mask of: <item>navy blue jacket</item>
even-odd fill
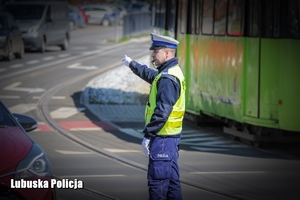
[[[152,116],[150,123],[146,125],[143,131],[146,138],[155,137],[156,135],[166,122],[173,108],[173,106],[177,101],[179,97],[180,93],[180,85],[178,81],[173,75],[163,74],[157,83],[156,107]],[[159,70],[156,70],[149,68],[145,65],[142,65],[134,61],[131,61],[129,66],[132,71],[141,78],[150,84],[152,84],[153,81],[158,74],[163,71],[167,71],[170,68],[178,64],[178,60],[176,57],[167,61],[163,64],[157,68]],[[180,134],[171,137],[179,137],[182,135]]]

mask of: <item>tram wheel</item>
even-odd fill
[[[232,120],[231,119],[228,123],[228,128],[232,129],[233,130],[238,130],[237,125],[236,127],[236,122]],[[234,135],[229,135],[230,138],[235,141],[239,140],[239,137],[238,137]]]
[[[262,127],[258,126],[250,125],[246,124],[245,126],[244,124],[243,132],[249,134],[257,136],[261,136],[263,135],[263,131]],[[262,147],[263,146],[263,142],[259,141],[248,141],[245,143],[250,144],[258,148]]]
[[[263,128],[258,126],[252,126],[253,134],[257,136],[262,136],[263,134]],[[258,148],[263,146],[263,142],[259,141],[261,142],[257,141],[255,141],[254,140],[253,145]]]

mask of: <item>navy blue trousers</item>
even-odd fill
[[[179,172],[178,161],[179,154],[178,151],[178,146],[181,138],[159,137],[155,137],[150,140],[150,151],[148,169],[148,175],[147,173],[149,192],[149,200],[182,200],[182,195]]]

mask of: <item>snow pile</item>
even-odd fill
[[[150,88],[150,85],[134,74],[129,68],[124,65],[120,66],[100,75],[100,76],[91,81],[89,85],[89,103],[94,104],[142,104],[144,105],[147,101]],[[145,56],[135,61],[149,66],[150,62],[150,56]]]

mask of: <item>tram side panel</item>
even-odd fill
[[[187,52],[191,52],[186,57],[189,70],[185,73],[188,75],[189,87],[188,97],[187,99],[188,109],[199,112],[201,109],[201,112],[212,116],[218,116],[231,119],[238,121],[242,121],[242,70],[243,52],[242,39],[238,37],[219,37],[200,35],[188,35],[188,48]]]
[[[299,63],[300,59],[298,53],[300,49],[300,40],[284,39],[271,39],[261,38],[261,43],[259,43],[260,38],[245,38],[244,47],[244,62],[243,66],[244,70],[243,79],[244,84],[243,99],[244,105],[243,118],[243,122],[258,126],[280,129],[288,131],[300,132],[300,95],[298,85],[300,85],[299,77],[300,73]],[[260,55],[256,53],[260,51]]]
[[[300,50],[300,40],[285,39],[280,41],[280,47],[279,45],[280,50],[279,61],[280,65],[279,72],[279,97],[278,101],[279,107],[279,113],[278,117],[279,123],[280,128],[287,130],[300,132],[300,88],[299,90],[300,82],[300,58],[299,54]]]
[[[249,53],[245,57],[246,63],[245,61],[244,67],[246,72],[244,77],[245,81],[245,90],[244,94],[245,102],[245,110],[243,120],[246,123],[258,126],[273,128],[279,128],[278,117],[279,80],[280,58],[280,53],[278,48],[279,46],[280,40],[276,39],[256,38],[246,38],[247,41],[245,47],[245,51]]]
[[[186,1],[180,1],[178,11],[177,38],[180,42],[178,49],[178,55],[180,64],[185,74],[187,85],[186,108],[188,113],[192,113],[198,115],[204,113],[208,115],[227,118],[242,122],[242,87],[243,47],[243,37],[229,37],[225,36],[226,14],[226,10],[223,3],[219,7],[220,12],[216,13],[218,20],[218,27],[215,22],[216,30],[212,29],[214,6],[211,5],[212,1],[205,1],[203,5],[203,18],[201,27],[197,25],[191,25],[191,20],[194,21],[193,16],[198,16],[199,8],[196,6],[201,5],[194,2],[187,13],[187,6]],[[237,33],[241,29],[235,30],[236,27],[240,25],[241,18],[236,18],[237,14],[232,14],[232,25],[230,30]],[[184,31],[191,28],[190,33]],[[185,26],[186,20],[188,25]],[[236,11],[239,9],[232,9]]]

